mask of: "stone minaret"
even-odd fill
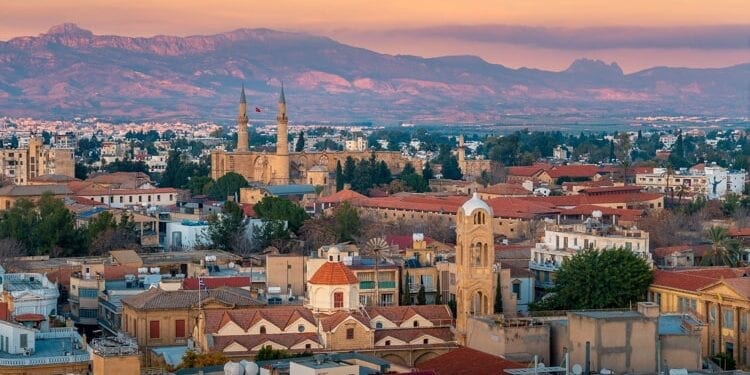
[[[239,112],[237,120],[237,133],[238,137],[236,151],[248,151],[249,147],[248,130],[248,122],[246,97],[245,94],[244,85],[243,83],[240,99],[239,108]]]
[[[286,104],[283,83],[282,84],[278,103],[277,126],[277,145],[276,156],[274,164],[274,184],[283,185],[289,183],[289,176],[290,164],[288,138],[288,120],[286,112]]]
[[[458,136],[457,157],[459,168],[461,168],[463,173],[467,173],[466,165],[465,160],[465,152],[464,135],[462,134]]]
[[[494,300],[493,287],[494,239],[492,222],[493,214],[491,207],[474,192],[474,196],[459,208],[456,219],[456,234],[457,296],[456,337],[460,345],[465,345],[467,341],[467,321],[470,315],[491,315],[493,311]]]

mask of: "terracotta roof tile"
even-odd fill
[[[523,368],[528,366],[492,355],[462,346],[461,348],[455,350],[426,361],[418,365],[420,370],[432,370],[438,375],[463,375],[486,374],[504,374],[506,369]]]
[[[389,235],[385,237],[386,243],[391,246],[396,246],[400,249],[411,249],[413,246],[413,235]],[[428,245],[436,240],[426,236],[424,236],[424,240]]]
[[[224,309],[206,310],[204,311],[206,322],[204,329],[204,333],[215,333],[226,324],[233,322],[243,329],[246,330],[254,325],[261,320],[265,320],[283,330],[301,318],[309,322],[314,325],[316,324],[315,318],[310,310],[301,306],[294,306],[292,307],[284,306],[282,307],[244,308],[222,310]]]
[[[137,295],[126,297],[122,299],[123,303],[137,309],[146,310],[185,309],[198,305],[198,290],[187,290],[167,291],[156,288],[153,288]],[[238,307],[247,306],[255,306],[264,305],[263,303],[251,297],[250,292],[238,288],[223,287],[209,290],[201,292],[201,301],[216,300],[225,304]]]
[[[375,331],[375,343],[387,337],[391,337],[408,343],[424,335],[429,335],[446,342],[455,341],[455,337],[450,327],[422,327],[418,328],[410,328],[380,329]]]
[[[742,228],[730,228],[728,232],[729,236],[738,237],[749,237],[750,235],[750,227],[746,227]]]
[[[330,332],[337,326],[341,323],[349,318],[353,318],[358,321],[365,326],[369,328],[370,324],[369,319],[360,313],[352,313],[343,311],[339,311],[328,316],[320,318],[321,327],[324,332]]]
[[[711,245],[679,245],[675,246],[663,247],[653,249],[652,252],[655,256],[660,257],[664,257],[668,255],[672,254],[676,252],[683,252],[688,250],[692,250],[695,255],[701,257],[709,250],[711,249]]]
[[[310,279],[309,284],[326,285],[338,285],[357,284],[358,280],[352,271],[347,266],[340,262],[327,262],[322,265]]]
[[[213,342],[212,351],[222,352],[228,346],[235,342],[248,349],[248,353],[255,347],[259,345],[264,344],[270,341],[285,347],[289,348],[307,340],[310,340],[321,345],[318,335],[315,333],[283,333],[281,334],[240,335],[218,336],[213,336]],[[244,352],[232,352],[232,354],[241,354]]]
[[[451,324],[453,318],[450,311],[446,305],[416,305],[414,306],[399,306],[377,307],[370,307],[366,308],[367,314],[371,319],[378,316],[382,316],[397,325],[399,325],[415,315],[419,315],[437,325],[444,325]]]
[[[503,196],[520,196],[531,195],[532,193],[519,184],[502,183],[498,183],[479,190],[477,191],[481,194],[485,194]]]
[[[355,191],[348,189],[344,189],[328,196],[320,198],[317,203],[339,203],[347,201],[357,200],[362,199],[367,199],[367,197]]]
[[[655,270],[652,285],[654,286],[695,292],[705,287],[714,283],[721,278],[728,279],[741,277],[748,271],[744,268],[711,267],[709,268],[672,271],[660,270]]]

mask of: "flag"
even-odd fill
[[[257,112],[261,112],[261,109],[259,107],[255,107],[255,111]]]

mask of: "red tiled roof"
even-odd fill
[[[365,326],[369,328],[370,326],[369,321],[366,317],[359,313],[352,313],[343,311],[339,311],[329,316],[321,318],[321,327],[324,332],[330,332],[341,323],[349,318],[353,318]]]
[[[354,206],[388,209],[445,213],[454,214],[470,197],[462,195],[440,196],[431,196],[412,194],[401,194],[382,198],[370,198],[353,202]],[[486,201],[492,208],[495,217],[530,219],[537,215],[555,213],[559,212],[552,205],[542,201],[526,201],[527,197],[501,197]]]
[[[23,313],[25,314],[20,314],[16,315],[14,319],[18,322],[37,322],[46,320],[45,316],[41,314],[29,313]]]
[[[514,166],[506,168],[506,174],[510,176],[532,177],[538,173],[551,169],[551,165],[542,163],[538,163],[531,166]]]
[[[653,173],[653,167],[643,166],[635,166],[637,167],[632,167],[631,169],[634,174],[646,174]]]
[[[663,247],[653,249],[652,253],[658,257],[663,257],[672,254],[676,252],[683,252],[688,250],[692,250],[695,255],[701,257],[708,251],[711,249],[711,245],[679,245],[675,246]]]
[[[429,335],[445,342],[450,342],[455,340],[455,337],[450,327],[421,327],[417,328],[406,328],[384,329],[379,329],[375,331],[375,343],[387,337],[391,337],[408,343],[424,335]]]
[[[750,227],[746,227],[742,228],[730,228],[728,232],[729,236],[736,237],[745,237],[750,236]]]
[[[548,173],[552,178],[569,177],[592,177],[599,173],[602,169],[598,165],[565,165],[561,166],[555,167],[548,171]]]
[[[320,345],[320,341],[317,334],[313,332],[309,333],[294,333],[269,334],[251,335],[239,335],[217,336],[213,336],[213,340],[212,351],[221,352],[228,346],[235,342],[248,349],[249,352],[259,345],[271,342],[278,344],[284,347],[289,348],[305,341],[310,340]],[[231,352],[234,354],[241,354],[244,352]]]
[[[254,210],[254,205],[245,203],[241,203],[240,206],[245,216],[251,218],[257,217],[257,215]]]
[[[620,203],[630,203],[645,202],[658,199],[663,198],[663,194],[657,193],[650,193],[641,192],[637,193],[633,193],[606,195],[597,195],[593,196],[583,195],[552,196],[546,197],[520,197],[515,199],[525,200],[540,203],[545,203],[550,204],[555,207],[569,207],[583,205],[611,204]]]
[[[432,370],[438,375],[464,375],[487,374],[504,374],[506,369],[523,368],[528,366],[466,347],[462,347],[455,350],[426,361],[418,365],[419,370]]]
[[[486,194],[502,196],[518,196],[531,195],[532,193],[519,184],[502,183],[498,183],[479,190],[477,191],[481,194]]]
[[[397,246],[400,249],[409,249],[413,247],[413,235],[389,235],[385,237],[386,244],[393,246]],[[424,236],[424,239],[427,245],[435,241],[428,236]]]
[[[131,195],[143,195],[147,194],[170,193],[176,194],[179,190],[172,188],[161,188],[139,189],[114,189],[90,187],[86,187],[75,192],[75,195],[80,196],[98,196]]]
[[[398,325],[416,315],[418,315],[428,320],[437,325],[443,325],[450,324],[453,318],[450,311],[446,305],[416,305],[412,306],[399,306],[377,307],[366,307],[367,314],[371,319],[381,316],[397,325]]]
[[[352,271],[347,266],[340,262],[326,262],[319,268],[309,281],[310,284],[325,285],[338,285],[357,284],[358,280]]]
[[[239,287],[237,288],[247,287],[251,285],[249,276],[234,276],[230,277],[207,277],[203,278],[205,288],[212,289],[224,286],[231,287]],[[183,280],[182,284],[182,288],[186,290],[198,290],[198,278],[191,277]]]
[[[246,330],[262,320],[267,321],[277,327],[281,330],[285,330],[289,325],[297,321],[301,318],[315,325],[315,318],[310,310],[301,306],[284,306],[281,307],[250,308],[205,310],[204,314],[206,321],[204,329],[204,333],[217,333],[222,327],[231,322]]]
[[[726,279],[741,277],[748,271],[744,268],[710,267],[711,268],[696,269],[675,271],[657,270],[654,271],[654,279],[651,285],[655,286],[695,292],[714,283],[721,278]]]
[[[580,193],[593,194],[611,193],[634,192],[639,192],[643,189],[639,186],[631,185],[629,186],[607,186],[593,187],[582,189]]]
[[[124,265],[105,265],[104,270],[104,280],[120,280],[124,279],[126,274],[130,274],[137,275],[137,267],[130,266]]]
[[[344,189],[328,196],[324,197],[318,200],[318,203],[340,203],[345,201],[349,201],[361,199],[367,199],[367,197],[357,192],[350,189]]]

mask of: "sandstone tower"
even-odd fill
[[[241,152],[249,150],[248,129],[248,122],[246,97],[245,95],[244,84],[243,84],[240,98],[239,107],[239,112],[237,120],[237,130],[238,138],[236,147],[236,151]]]
[[[465,172],[466,170],[465,147],[464,140],[464,135],[462,134],[458,136],[457,155],[457,159],[459,167]]]
[[[472,315],[489,315],[493,313],[494,298],[493,287],[494,239],[492,223],[493,213],[491,207],[474,193],[473,197],[462,205],[457,212],[456,223],[456,233],[457,297],[456,337],[460,345],[465,345],[467,332],[467,318]]]
[[[290,169],[290,163],[288,137],[288,120],[286,112],[286,104],[283,83],[282,84],[278,102],[277,125],[277,142],[276,157],[273,162],[274,175],[274,179],[273,183],[279,185],[284,185],[289,183]]]

